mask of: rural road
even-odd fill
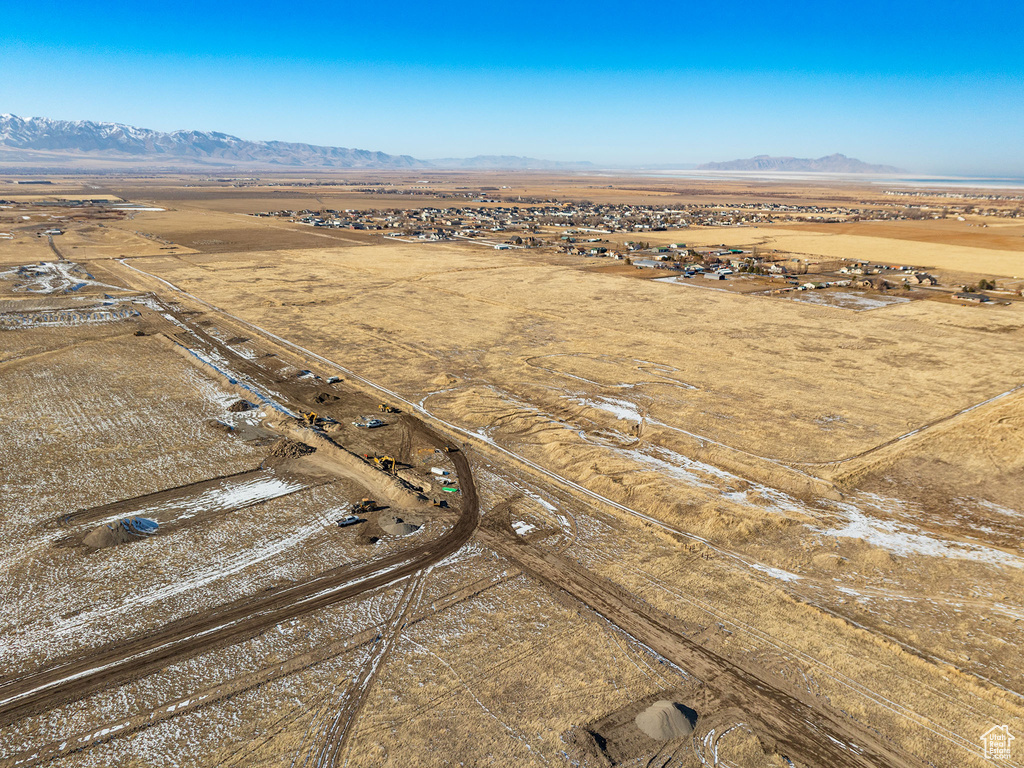
[[[874,732],[799,693],[783,691],[760,670],[746,669],[688,640],[672,618],[655,610],[608,581],[555,554],[525,544],[511,531],[480,530],[480,539],[518,567],[556,589],[565,591],[661,656],[705,681],[721,698],[741,708],[762,735],[775,741],[778,750],[800,765],[836,765],[870,767],[917,768],[921,763],[877,736]],[[256,332],[276,340],[311,359],[317,359],[382,392],[458,434],[473,438],[480,437],[433,415],[422,407],[339,365],[237,317],[121,260],[123,265],[238,322]],[[600,496],[488,441],[488,447],[536,469],[546,476],[639,517],[663,524]]]
[[[832,710],[820,700],[804,701],[770,681],[753,669],[748,669],[713,652],[687,638],[674,618],[641,601],[618,586],[562,556],[529,544],[509,527],[492,524],[481,528],[478,535],[481,540],[523,571],[556,589],[563,590],[629,635],[678,667],[699,678],[725,702],[741,709],[745,720],[754,727],[760,737],[774,742],[775,749],[799,766],[844,766],[850,768],[919,768],[924,764],[877,736],[874,732]]]
[[[479,500],[468,460],[459,450],[449,454],[462,485],[462,504],[455,525],[441,537],[368,563],[332,569],[302,583],[275,589],[228,603],[203,613],[186,617],[141,635],[95,648],[74,657],[59,661],[0,684],[0,728],[19,719],[157,671],[169,664],[253,637],[281,622],[349,600],[418,572],[459,550],[476,530],[479,520]],[[421,434],[440,446],[446,442],[419,422]]]

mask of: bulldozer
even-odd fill
[[[371,512],[376,509],[376,504],[374,500],[369,498],[363,498],[362,500],[352,505],[350,513],[354,515],[362,514]]]
[[[393,457],[385,456],[376,456],[365,454],[364,458],[378,468],[390,474],[395,474],[397,467],[397,462]]]
[[[385,413],[400,413],[400,410],[396,407],[389,405],[385,403],[379,403],[379,411]]]

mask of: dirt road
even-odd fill
[[[53,235],[47,235],[48,242],[49,246],[53,252],[57,257],[59,261],[65,261],[65,258],[56,245],[53,239]]]
[[[834,711],[825,702],[783,690],[780,684],[754,669],[748,669],[705,648],[686,637],[678,621],[636,598],[618,586],[564,557],[527,543],[508,527],[492,525],[480,529],[480,539],[527,573],[555,588],[565,591],[628,634],[680,668],[702,680],[722,701],[743,711],[746,720],[766,742],[773,743],[778,752],[798,765],[880,768],[920,768],[922,763],[881,739],[872,731]]]
[[[169,664],[256,636],[281,622],[343,602],[418,572],[460,549],[475,531],[479,521],[479,500],[468,460],[462,452],[449,453],[462,484],[462,502],[456,524],[441,537],[372,562],[333,569],[302,583],[250,596],[174,622],[134,638],[102,646],[75,657],[62,660],[0,684],[0,727],[26,716],[151,673]],[[419,422],[417,431],[438,447],[448,442]]]

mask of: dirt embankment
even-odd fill
[[[144,634],[96,648],[85,654],[57,661],[13,680],[0,682],[0,728],[26,716],[148,674],[189,657],[248,639],[291,618],[326,608],[412,575],[460,550],[468,541],[479,524],[479,500],[468,461],[460,451],[450,455],[464,487],[456,525],[439,537],[370,562],[333,568],[307,581],[246,597],[166,625]],[[439,436],[422,424],[419,432],[438,445],[444,444]],[[387,480],[393,478],[373,470]]]
[[[361,458],[340,446],[318,431],[280,422],[267,424],[285,436],[315,449],[315,453],[303,457],[304,462],[324,469],[356,482],[365,487],[373,498],[384,501],[391,506],[399,508],[426,508],[432,504],[428,499],[422,498],[399,479],[373,467]]]

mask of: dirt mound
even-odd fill
[[[311,454],[315,452],[315,448],[304,443],[286,438],[279,438],[271,447],[268,457],[287,458],[297,458]]]
[[[257,406],[248,400],[242,399],[228,407],[229,412],[237,413],[249,411],[257,408]]]
[[[422,519],[412,516],[402,517],[384,513],[378,519],[378,523],[380,527],[384,532],[395,535],[406,535],[416,532],[422,525]]]
[[[635,717],[636,726],[652,739],[663,741],[686,737],[692,733],[697,719],[697,713],[693,710],[680,704],[666,700],[659,700]]]
[[[225,343],[230,345],[241,344],[249,341],[248,337],[236,336],[227,340]]]
[[[95,548],[103,548],[154,535],[158,532],[159,525],[151,519],[138,517],[128,517],[111,524],[98,526],[83,539],[83,544]]]
[[[318,404],[328,404],[333,403],[339,400],[340,398],[332,394],[324,392],[320,392],[313,400]]]
[[[441,374],[431,379],[430,384],[440,387],[450,386],[457,383],[458,379],[456,377],[449,374]]]
[[[121,525],[117,524],[112,525],[103,525],[99,526],[89,533],[83,540],[84,545],[94,548],[103,548],[125,543],[134,539]]]

